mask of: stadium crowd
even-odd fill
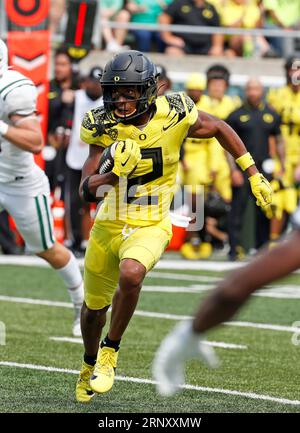
[[[220,34],[174,33],[167,31],[159,32],[146,29],[128,30],[119,27],[113,28],[107,25],[107,21],[114,21],[116,25],[129,23],[140,24],[171,24],[191,26],[198,28],[205,26],[250,29],[280,29],[286,32],[299,29],[300,23],[300,3],[296,0],[133,0],[99,0],[101,37],[104,44],[104,48],[110,52],[118,52],[123,49],[128,49],[128,44],[133,48],[145,52],[156,51],[174,55],[197,54],[253,57],[283,57],[285,52],[284,39],[279,37],[266,38],[262,36],[224,35]],[[56,32],[62,31],[66,22],[66,15],[68,0],[51,0],[50,27],[51,31]]]

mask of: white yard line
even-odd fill
[[[201,282],[214,282],[219,281],[223,278],[220,277],[208,276],[202,275],[204,276],[192,275],[187,275],[176,273],[158,272],[154,272],[152,271],[147,274],[146,278],[153,279],[163,279],[178,280],[182,281]]]
[[[172,270],[187,271],[191,270],[200,271],[211,271],[218,272],[229,271],[244,266],[248,261],[240,262],[214,261],[207,261],[203,260],[199,261],[190,261],[179,259],[175,260],[169,259],[161,259],[155,266],[154,270]],[[49,264],[40,258],[35,256],[28,256],[24,255],[18,256],[0,255],[0,265],[32,266],[49,268]],[[80,266],[83,267],[84,259],[77,259]],[[293,273],[300,274],[300,268],[299,270]]]
[[[201,292],[210,290],[214,288],[216,286],[209,284],[205,284],[201,285],[193,285],[185,287],[179,286],[167,286],[163,285],[161,286],[143,285],[142,290],[142,292],[156,292],[165,293],[163,292],[170,293],[199,293]]]
[[[252,294],[252,296],[259,297],[277,299],[300,299],[300,286],[270,286],[270,288],[260,290]],[[199,293],[208,291],[213,289],[216,286],[212,284],[200,284],[202,285],[180,286],[171,286],[161,285],[157,286],[147,285],[143,285],[142,292],[176,293]]]
[[[180,388],[184,389],[202,392],[215,393],[227,395],[232,395],[240,397],[249,398],[255,400],[266,401],[270,401],[276,403],[285,405],[300,406],[300,400],[292,400],[284,398],[271,396],[269,395],[259,394],[252,392],[248,392],[218,388],[205,387],[193,385],[186,384]],[[78,375],[79,371],[70,369],[66,369],[48,366],[44,366],[31,364],[15,363],[17,362],[0,361],[0,366],[17,368],[28,369],[43,371],[69,374]],[[116,381],[130,382],[134,383],[155,385],[158,382],[148,379],[132,377],[116,376]]]
[[[227,349],[246,349],[249,348],[245,345],[241,345],[230,343],[221,342],[209,341],[203,341],[203,343],[208,345],[210,346],[222,348]],[[65,342],[79,344],[83,344],[83,342],[81,338],[67,337],[49,337],[50,340],[60,342]]]
[[[144,284],[141,292],[174,293],[189,293],[198,294],[209,291],[214,289],[215,285],[211,284],[193,284],[189,286],[150,285]],[[267,289],[260,290],[252,294],[252,296],[259,297],[277,299],[300,299],[300,286],[290,286],[271,286]],[[33,299],[29,303],[34,303],[36,302],[44,305],[48,305],[48,302],[56,302],[46,300]],[[15,302],[22,302],[26,303],[28,298],[21,297],[17,297]],[[6,301],[5,300],[9,301],[12,297],[4,295],[0,295],[0,300]],[[69,306],[64,302],[57,302],[57,306]]]
[[[291,332],[299,334],[299,328],[290,326],[277,325],[269,324],[265,324],[250,322],[233,321],[222,323],[225,325],[232,326],[245,327],[269,330],[288,332]],[[70,303],[45,300],[34,299],[28,298],[23,298],[0,295],[0,301],[16,303],[23,303],[37,305],[43,305],[47,306],[56,307],[73,308],[73,305]],[[137,316],[157,318],[171,320],[187,320],[192,318],[192,316],[186,316],[145,311],[137,310],[133,313]]]
[[[73,308],[73,304],[66,302],[55,301],[36,299],[20,297],[14,297],[2,295],[0,295],[0,301],[29,304],[38,305],[43,305],[47,306],[56,307]]]
[[[155,269],[169,269],[174,270],[203,270],[220,271],[224,271],[234,269],[242,266],[242,262],[224,262],[204,261],[194,262],[183,260],[175,260],[163,259],[156,264]],[[40,258],[35,256],[28,256],[24,255],[18,256],[0,255],[0,265],[11,265],[28,266],[49,267],[49,264]],[[80,266],[83,266],[83,259],[77,259]]]

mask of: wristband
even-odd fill
[[[1,119],[0,122],[0,136],[2,136],[6,135],[7,131],[8,131],[9,125],[4,122]]]
[[[95,196],[90,192],[88,185],[89,179],[92,176],[88,176],[84,181],[82,187],[83,193],[83,197],[86,202],[97,202],[97,200]]]
[[[250,153],[248,151],[247,153],[241,156],[234,161],[238,164],[242,171],[243,171],[247,170],[250,166],[255,165],[255,163]]]

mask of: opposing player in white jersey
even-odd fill
[[[18,72],[8,69],[8,57],[7,48],[4,42],[0,39],[0,212],[5,209],[14,218],[17,228],[25,241],[27,250],[46,260],[60,275],[68,289],[75,311],[75,319],[73,325],[73,336],[80,336],[80,311],[83,299],[83,287],[81,274],[75,258],[71,252],[62,245],[55,241],[53,233],[53,223],[49,205],[49,196],[50,192],[48,179],[41,168],[34,162],[34,155],[41,151],[43,144],[43,138],[39,122],[36,113],[36,105],[37,91],[32,81]]]

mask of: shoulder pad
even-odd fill
[[[99,126],[101,128],[103,128],[103,134],[106,126],[110,123],[106,113],[104,109],[104,107],[98,107],[86,113],[83,119],[82,126],[90,131],[96,132],[95,131],[95,124]]]
[[[179,93],[172,93],[174,94],[169,94],[165,96],[166,99],[169,104],[170,112],[173,108],[176,112],[180,114],[185,112],[186,111],[184,103],[182,98],[183,94]]]

